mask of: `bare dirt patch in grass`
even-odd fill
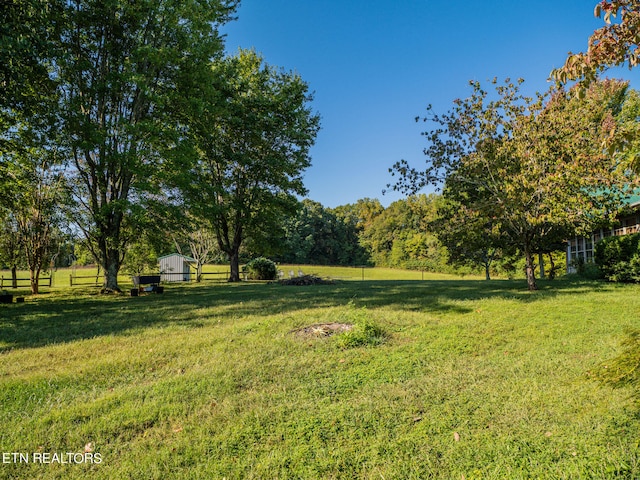
[[[353,324],[343,323],[338,323],[334,322],[332,323],[316,324],[300,328],[292,331],[291,333],[299,337],[306,338],[314,338],[327,337],[337,333],[349,331],[353,328]]]

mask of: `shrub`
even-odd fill
[[[369,321],[354,324],[353,328],[341,335],[338,343],[341,348],[350,348],[364,346],[376,346],[382,344],[386,340],[387,336],[384,330],[379,326]]]
[[[579,257],[572,262],[572,265],[575,267],[577,275],[585,279],[590,280],[597,280],[605,278],[602,270],[598,264],[590,262],[585,262],[584,259]]]
[[[636,282],[640,281],[640,234],[634,234],[632,235],[609,237],[602,240],[596,244],[594,254],[595,260],[601,270],[604,277],[610,281],[621,282]]]
[[[597,264],[593,263],[585,263],[579,272],[578,271],[579,275],[588,280],[599,280],[604,278],[602,270]]]
[[[350,302],[345,313],[341,316],[341,321],[353,324],[353,328],[340,335],[338,339],[338,346],[344,349],[365,346],[376,346],[385,342],[388,336],[384,329],[371,320],[365,307],[357,308]]]
[[[314,275],[304,275],[302,276],[294,277],[287,279],[283,279],[278,282],[282,285],[291,286],[301,286],[320,285],[324,285],[335,284],[335,282],[331,280],[322,278]]]
[[[275,280],[277,277],[277,265],[272,261],[263,257],[258,257],[253,259],[245,265],[244,270],[250,280]]]

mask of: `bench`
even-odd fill
[[[133,285],[137,288],[131,289],[131,296],[138,296],[138,294],[142,292],[149,291],[157,293],[163,293],[163,287],[160,286],[161,276],[159,275],[140,275],[136,276],[132,276]],[[143,285],[150,285],[152,289],[148,290]]]

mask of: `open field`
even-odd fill
[[[101,285],[103,280],[103,273],[94,266],[86,266],[88,267],[66,268],[55,269],[51,274],[51,288],[56,290],[67,288],[71,286],[80,287],[87,287]],[[18,282],[20,291],[28,292],[29,288],[29,271],[18,271],[17,276],[20,281]],[[0,275],[2,279],[3,288],[11,291],[11,272],[7,270],[0,270]],[[228,265],[206,265],[204,270],[208,273],[217,272],[221,273],[230,271]],[[119,284],[124,288],[128,288],[133,286],[131,276],[124,273],[120,272],[118,279]],[[49,290],[48,280],[43,280],[40,287],[45,290]],[[217,275],[213,277],[207,277],[207,280],[214,278],[219,280],[225,277]],[[43,279],[48,279],[50,275],[49,272],[42,274]]]
[[[338,280],[439,280],[444,280],[460,278],[450,274],[440,274],[409,270],[386,268],[352,267],[338,267],[307,265],[295,265],[283,264],[277,266],[286,278],[300,273],[317,275]],[[49,287],[49,273],[42,274],[41,291],[65,289],[71,286],[88,288],[102,285],[103,277],[96,267],[90,267],[65,268],[55,269],[51,275],[51,287]],[[0,276],[2,280],[2,288],[20,295],[29,293],[29,271],[18,271],[17,276],[20,280],[18,289],[11,289],[11,273],[7,270],[0,270]],[[203,269],[204,277],[203,282],[220,281],[226,281],[228,277],[229,265],[205,265]],[[118,278],[119,284],[124,290],[133,286],[131,276],[121,272]],[[192,281],[195,280],[195,270],[192,268]],[[479,277],[467,276],[466,278],[481,278]]]
[[[524,282],[430,278],[426,281],[369,279],[308,287],[287,287],[274,284],[238,284],[213,283],[167,286],[163,295],[101,296],[87,288],[61,288],[21,304],[0,306],[0,452],[25,455],[3,456],[0,478],[185,478],[202,479],[330,478],[397,479],[640,478],[640,417],[627,389],[613,389],[594,380],[592,375],[616,355],[627,328],[640,326],[640,287],[564,280],[542,284],[539,292],[527,292]],[[348,347],[343,333],[328,337],[299,336],[295,331],[311,324],[365,322],[377,325],[389,335],[382,344]],[[85,452],[91,455],[76,463],[45,463],[52,455]]]

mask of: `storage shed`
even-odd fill
[[[191,281],[191,275],[190,264],[196,261],[192,258],[178,253],[172,253],[158,258],[160,268],[161,280],[163,282],[168,282]]]

